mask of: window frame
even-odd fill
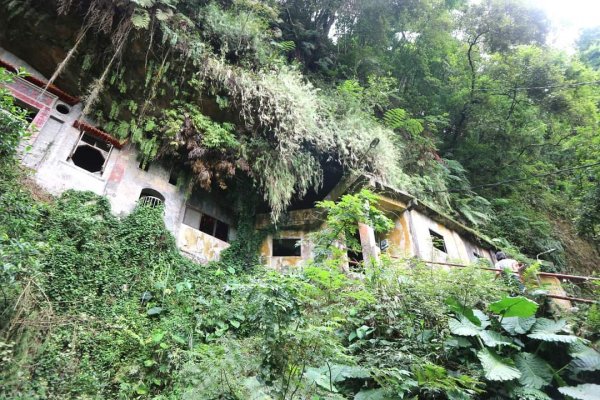
[[[434,229],[429,228],[429,235],[432,242],[432,245],[433,249],[437,250],[445,254],[448,254],[448,252],[444,235],[443,235],[438,232],[433,230]]]
[[[231,225],[226,222],[206,213],[195,207],[188,205],[186,205],[182,222],[181,223],[194,229],[229,244],[229,236],[231,228]],[[191,210],[199,214],[200,214],[198,226],[191,225],[185,222],[188,210]],[[200,229],[204,215],[205,216],[214,220],[214,223],[212,227],[212,233]],[[227,228],[225,240],[217,236],[216,235],[219,224]]]
[[[298,237],[272,237],[271,246],[271,257],[302,257],[302,238]],[[294,250],[293,254],[287,255],[276,255],[276,249],[275,242],[278,241],[294,241]],[[299,253],[296,255],[296,251]]]
[[[114,148],[114,145],[108,142],[94,136],[84,131],[80,131],[79,137],[76,143],[72,149],[67,159],[68,162],[77,167],[87,172],[92,174],[101,176],[104,174],[106,166]],[[97,150],[104,156],[104,162],[100,170],[95,172],[89,171],[82,167],[76,164],[72,161],[72,157],[80,146],[87,146]],[[83,140],[84,136],[87,136],[91,138],[95,141],[104,143],[109,146],[108,150],[103,149],[95,145]]]

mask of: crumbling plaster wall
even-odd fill
[[[102,174],[95,174],[78,167],[68,160],[81,135],[80,130],[74,127],[72,123],[81,118],[82,104],[68,107],[55,96],[19,78],[8,86],[15,97],[22,103],[39,111],[33,122],[33,133],[21,146],[20,158],[23,164],[34,171],[34,178],[38,184],[52,194],[59,195],[69,189],[88,191],[108,197],[114,214],[121,216],[126,215],[134,209],[140,196],[142,189],[149,188],[158,191],[165,199],[165,225],[175,235],[183,217],[182,212],[185,202],[185,195],[182,190],[169,183],[169,171],[158,163],[152,164],[148,172],[138,169],[137,152],[133,145],[126,145],[123,149],[112,148]],[[25,67],[28,73],[41,79],[46,78],[25,62],[4,49],[0,48],[0,58],[18,67]],[[60,105],[66,106],[67,113],[63,107],[61,113],[56,107]]]
[[[482,257],[492,261],[491,256],[489,251],[482,248],[464,238],[458,233],[435,221],[426,215],[413,209],[408,211],[411,224],[412,224],[412,238],[415,243],[416,256],[421,259],[428,261],[445,262],[451,262],[456,261],[467,264],[474,261],[473,249],[478,249]],[[431,230],[443,236],[446,249],[446,253],[434,248],[432,239],[429,231]]]
[[[309,238],[310,231],[300,230],[280,230],[275,233],[267,235],[263,242],[260,250],[261,260],[263,264],[281,272],[285,272],[293,268],[305,265],[306,262],[314,257],[313,251],[314,247]],[[280,239],[300,239],[301,256],[273,256],[273,238]]]
[[[158,192],[164,197],[165,215],[165,225],[175,235],[182,221],[185,201],[185,194],[182,189],[169,183],[169,177],[170,171],[158,163],[150,163],[148,171],[139,168],[140,161],[137,151],[133,145],[129,144],[120,150],[106,181],[106,188],[104,193],[111,203],[114,213],[118,215],[127,215],[134,209],[143,189],[152,189]]]

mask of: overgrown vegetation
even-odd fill
[[[365,171],[434,203],[497,239],[503,247],[510,243],[529,257],[553,247],[559,249],[548,255],[558,269],[592,267],[567,252],[551,221],[574,222],[580,235],[598,246],[598,93],[597,30],[588,29],[578,42],[578,54],[571,56],[545,46],[549,25],[543,13],[518,1],[486,0],[480,4],[432,0],[418,2],[285,0],[280,2],[235,0],[217,2],[200,0],[85,1],[2,0],[9,38],[24,17],[52,30],[53,17],[69,24],[75,41],[65,44],[65,57],[52,77],[86,95],[85,111],[109,132],[137,143],[146,160],[162,157],[186,170],[192,182],[204,188],[230,186],[234,175],[252,180],[272,210],[274,219],[296,199],[324,183],[325,169],[335,164],[341,171]],[[374,136],[380,140],[376,151],[366,151]],[[107,48],[108,57],[96,57]]]
[[[18,143],[27,133],[24,115],[4,88],[0,93],[0,397],[22,399],[96,398],[101,399],[457,399],[480,398],[541,399],[589,399],[598,392],[600,313],[596,304],[564,320],[551,315],[542,298],[509,297],[510,289],[477,266],[452,270],[434,269],[412,259],[367,261],[358,276],[342,271],[347,251],[359,245],[352,239],[360,221],[384,233],[391,223],[374,205],[378,198],[368,191],[319,205],[330,215],[326,227],[315,236],[315,260],[285,276],[259,266],[255,252],[260,242],[251,219],[257,205],[245,193],[259,189],[275,218],[297,198],[322,185],[329,164],[345,172],[366,172],[430,201],[495,238],[501,246],[533,256],[552,247],[555,269],[566,267],[562,241],[552,231],[552,219],[573,220],[581,235],[597,244],[600,218],[598,188],[598,37],[593,29],[582,36],[575,57],[543,46],[548,27],[543,16],[515,1],[485,1],[475,4],[456,1],[308,1],[98,0],[82,1],[0,0],[7,13],[0,18],[9,31],[26,19],[42,26],[50,15],[73,30],[75,40],[53,76],[87,94],[84,112],[117,137],[128,138],[140,148],[146,162],[160,157],[186,170],[181,175],[202,188],[228,187],[247,203],[239,206],[238,238],[217,262],[199,266],[180,255],[162,220],[162,209],[141,206],[123,220],[112,216],[107,199],[85,192],[70,191],[51,201],[34,197],[14,157]],[[0,68],[0,85],[9,76]]]
[[[21,176],[12,164],[3,165],[0,204],[3,311],[0,321],[2,358],[2,395],[6,398],[196,398],[208,399],[393,398],[483,398],[492,392],[544,397],[542,389],[553,396],[556,386],[578,381],[575,377],[600,368],[600,355],[577,336],[559,335],[566,323],[539,319],[538,324],[554,324],[548,336],[538,336],[549,359],[532,375],[518,363],[522,361],[541,363],[534,355],[518,355],[516,368],[499,359],[492,348],[513,354],[531,346],[527,340],[511,336],[540,333],[531,317],[538,306],[529,299],[504,297],[508,290],[488,272],[473,268],[448,271],[428,267],[412,260],[367,265],[364,280],[351,279],[339,269],[339,258],[328,258],[286,276],[258,267],[236,269],[227,254],[221,262],[198,266],[180,255],[162,221],[162,209],[141,206],[121,221],[111,215],[106,199],[87,192],[67,192],[49,204],[33,200],[29,192],[17,184]],[[366,193],[338,204],[328,204],[331,226],[340,226],[345,231],[357,223],[343,212],[353,202],[377,201]],[[464,337],[483,337],[483,372],[472,356]],[[515,301],[530,305],[521,325],[506,325],[521,311],[511,308]],[[503,315],[499,318],[469,309],[474,307]],[[386,220],[371,209],[370,218]],[[507,336],[491,329],[509,329]],[[509,330],[526,324],[520,332]],[[502,363],[499,371],[490,362]]]

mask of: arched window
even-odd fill
[[[164,196],[159,192],[153,189],[149,188],[144,188],[141,192],[139,199],[139,205],[148,205],[154,207],[164,204],[165,200]]]

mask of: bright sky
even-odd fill
[[[550,35],[549,44],[567,50],[573,47],[581,29],[600,25],[600,0],[526,0],[524,1],[544,10],[547,14],[552,22],[555,31]]]

